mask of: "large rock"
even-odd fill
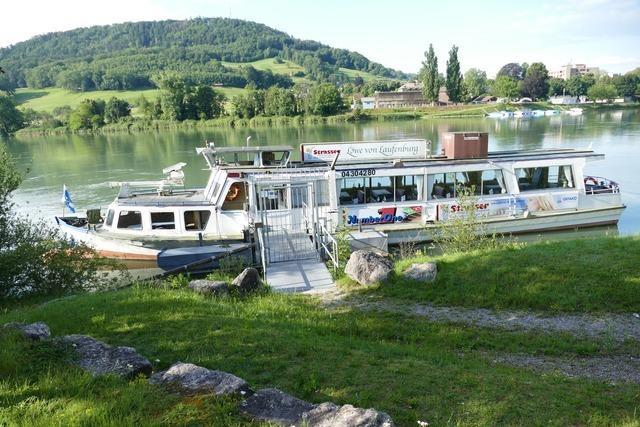
[[[188,287],[194,291],[201,294],[208,295],[224,296],[229,294],[229,287],[225,282],[221,281],[199,280],[193,280],[189,282]]]
[[[242,379],[234,375],[224,372],[209,369],[189,363],[184,363],[178,362],[165,371],[157,372],[151,376],[150,381],[153,384],[157,384],[186,395],[206,394],[225,395],[230,395],[234,394],[245,396],[252,393],[248,384]]]
[[[89,336],[79,335],[68,335],[58,339],[59,341],[72,346],[77,356],[70,362],[78,366],[94,375],[114,374],[122,377],[131,378],[135,377],[141,373],[148,377],[152,371],[152,366],[150,362],[130,347],[114,347],[104,343]]]
[[[243,414],[247,415],[254,419],[286,426],[299,425],[303,414],[313,409],[314,405],[287,394],[274,388],[260,390],[246,400],[241,403],[240,410]]]
[[[303,424],[309,427],[394,427],[393,422],[388,414],[371,409],[367,409],[357,408],[351,405],[347,405],[339,406],[331,402],[327,402],[316,406],[308,412],[304,413],[302,418]]]
[[[345,273],[352,279],[362,285],[371,285],[383,281],[387,278],[393,267],[392,263],[389,259],[374,252],[363,250],[357,250],[352,253],[345,267]]]
[[[51,334],[50,330],[47,324],[41,322],[37,322],[29,324],[25,323],[12,322],[3,325],[4,328],[19,330],[25,337],[34,340],[42,340],[50,338]]]
[[[430,262],[424,263],[415,263],[413,264],[403,272],[403,276],[408,279],[416,281],[425,282],[431,282],[436,279],[437,271],[437,264]]]
[[[240,291],[245,293],[253,291],[259,288],[261,284],[260,276],[258,271],[254,268],[246,268],[232,281],[232,286],[237,287]]]

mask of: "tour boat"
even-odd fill
[[[384,239],[388,244],[432,240],[438,227],[450,218],[464,214],[456,196],[462,186],[474,194],[478,214],[490,233],[521,233],[594,226],[617,223],[624,209],[618,184],[608,179],[592,176],[583,170],[591,162],[605,157],[590,150],[558,149],[487,152],[488,134],[476,132],[458,132],[444,134],[442,154],[432,155],[429,141],[417,140],[301,144],[301,161],[292,161],[293,148],[286,146],[241,147],[219,147],[210,142],[196,150],[205,158],[210,174],[206,187],[188,190],[183,184],[182,163],[166,169],[167,178],[159,182],[119,183],[120,191],[103,216],[94,213],[87,218],[67,217],[55,218],[65,233],[96,248],[103,255],[118,258],[159,260],[163,253],[174,251],[188,261],[190,252],[199,256],[237,250],[251,242],[257,246],[257,256],[267,263],[314,256],[318,250],[327,249],[336,232],[345,230],[361,236]]]

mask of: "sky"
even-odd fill
[[[439,70],[444,71],[449,49],[455,44],[459,47],[459,57],[463,71],[473,67],[485,70],[491,77],[507,62],[544,62],[550,71],[568,63],[581,63],[602,68],[610,73],[623,73],[640,66],[640,0],[600,0],[470,1],[456,0],[434,1],[324,0],[320,1],[304,0],[110,0],[106,1],[82,0],[5,0],[0,6],[0,47],[8,46],[40,34],[96,25],[145,20],[182,19],[197,17],[229,17],[260,22],[298,38],[316,40],[331,46],[358,51],[370,59],[389,67],[407,72],[418,72],[429,44],[433,44],[439,63]]]

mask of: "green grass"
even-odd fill
[[[235,373],[256,387],[274,386],[312,402],[332,401],[388,411],[398,426],[416,426],[419,419],[434,425],[583,425],[640,424],[637,414],[640,385],[608,385],[598,382],[566,378],[554,374],[542,375],[489,362],[483,352],[523,352],[567,356],[627,352],[638,353],[638,345],[616,349],[615,344],[584,341],[569,336],[516,333],[437,324],[396,314],[366,313],[349,308],[323,309],[315,300],[299,296],[270,294],[243,299],[211,299],[182,290],[135,287],[126,290],[76,296],[37,306],[17,308],[0,315],[0,324],[11,320],[48,322],[54,335],[85,333],[112,344],[133,346],[161,369],[178,360]],[[0,343],[0,424],[45,425],[49,424],[78,425],[187,424],[230,425],[242,421],[235,402],[205,399],[185,399],[169,395],[143,381],[128,382],[113,378],[94,378],[64,364],[64,357],[47,344],[28,344],[4,333]]]
[[[42,111],[51,112],[54,108],[67,105],[74,108],[85,99],[99,99],[108,100],[112,97],[116,97],[127,101],[133,103],[143,94],[149,101],[153,101],[161,92],[157,89],[153,89],[134,91],[105,91],[73,92],[65,89],[57,88],[34,89],[28,88],[21,88],[16,90],[16,100],[22,107],[31,108],[37,111]]]
[[[304,68],[296,63],[287,60],[283,60],[282,63],[278,63],[274,58],[269,58],[250,62],[243,63],[225,62],[221,62],[224,66],[232,68],[237,68],[241,66],[246,66],[250,65],[259,70],[270,70],[274,73],[291,76],[295,73],[300,71],[304,72]],[[386,77],[377,76],[367,72],[349,69],[340,67],[338,72],[352,79],[358,76],[363,78],[364,81],[379,80],[388,80]],[[309,81],[307,78],[293,77],[294,82],[301,81]]]
[[[406,260],[397,264],[395,277],[386,284],[382,284],[370,291],[380,296],[420,303],[501,309],[528,309],[551,312],[640,312],[640,266],[638,262],[640,250],[640,237],[613,237],[536,243],[518,248],[507,248],[471,254],[435,256],[438,267],[437,280],[431,284],[406,282],[401,276],[401,271],[411,263],[421,260]]]

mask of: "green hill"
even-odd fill
[[[359,53],[330,47],[315,41],[296,39],[285,33],[258,23],[226,18],[199,18],[185,21],[168,20],[164,21],[127,23],[76,29],[69,31],[45,34],[0,50],[0,63],[6,72],[0,79],[0,88],[11,89],[22,87],[38,88],[57,87],[78,91],[147,89],[154,87],[153,76],[162,71],[177,72],[196,84],[221,84],[227,87],[243,87],[250,84],[260,87],[278,86],[289,87],[295,79],[327,80],[336,82],[352,80],[356,71],[364,78],[406,78],[405,74],[371,61]]]

